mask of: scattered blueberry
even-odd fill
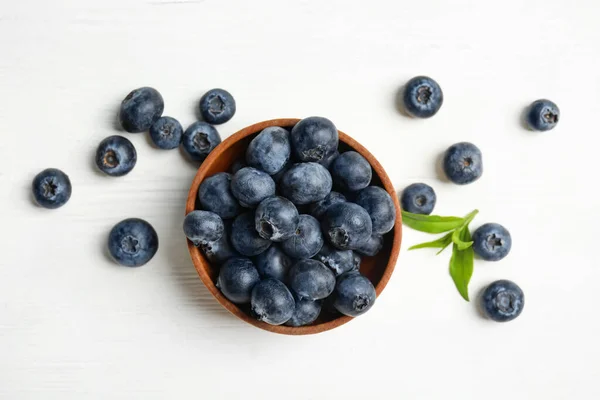
[[[235,218],[232,226],[231,243],[236,250],[243,255],[249,257],[257,255],[268,249],[271,244],[269,240],[262,238],[255,229],[254,212],[247,212]]]
[[[275,196],[267,198],[260,203],[255,212],[255,227],[260,236],[266,239],[277,242],[282,242],[292,237],[295,233],[299,223],[299,215],[297,210],[293,203],[283,197]]]
[[[328,208],[321,223],[323,232],[331,244],[340,249],[344,250],[351,249],[358,249],[368,241],[372,233],[372,225],[371,218],[365,209],[353,203],[345,202],[347,203],[337,203]]]
[[[295,301],[289,289],[281,282],[272,278],[268,278],[257,284],[252,291],[251,298],[251,309],[254,316],[259,320],[272,325],[280,325],[286,322],[293,316],[295,308]]]
[[[194,210],[186,215],[183,225],[185,236],[197,246],[211,242],[215,242],[222,238],[225,232],[224,224],[221,218],[216,214],[210,211]]]
[[[549,100],[541,99],[533,102],[526,111],[525,120],[529,128],[536,131],[547,131],[553,129],[558,124],[560,116],[560,111],[557,105]]]
[[[292,268],[289,273],[289,280],[290,288],[301,298],[305,298],[313,300],[319,300],[328,297],[333,291],[336,283],[336,279],[334,273],[322,263],[316,260],[306,259],[297,262]]]
[[[162,97],[156,89],[148,87],[142,87],[129,93],[121,103],[119,117],[121,125],[125,131],[132,133],[137,133],[147,131],[161,116],[164,110],[164,102]]]
[[[354,151],[349,151],[344,153],[343,153],[335,159],[330,168],[331,174],[335,185],[345,191],[358,191],[368,186],[371,181],[372,175],[372,170],[368,161],[361,155]]]
[[[246,153],[246,158],[248,165],[263,171],[270,175],[274,175],[281,171],[288,162],[290,158],[291,148],[288,131],[280,127],[267,127],[256,136],[249,144]]]
[[[353,251],[353,254],[354,266],[352,270],[355,271],[359,271],[362,260],[362,258],[358,253]]]
[[[115,135],[106,138],[100,142],[96,152],[95,162],[98,168],[103,172],[111,176],[119,177],[127,174],[133,169],[137,161],[137,154],[134,146],[129,140],[121,136]]]
[[[222,89],[212,89],[202,96],[199,104],[200,112],[204,120],[205,121],[211,124],[221,124],[230,120],[234,115],[236,111],[236,104],[232,95],[228,92]]]
[[[376,298],[376,291],[369,279],[362,275],[356,272],[350,272],[343,275],[339,278],[335,287],[334,296],[334,306],[338,311],[347,316],[356,317],[365,313],[374,305]]]
[[[243,207],[255,207],[266,198],[274,195],[276,190],[276,186],[274,181],[267,173],[251,167],[245,167],[238,171],[233,177],[231,183],[231,190],[233,194],[238,200]]]
[[[487,317],[497,322],[505,322],[510,321],[518,317],[523,310],[525,301],[523,292],[520,287],[511,281],[505,280],[499,280],[490,284],[483,293],[480,299],[481,308]]]
[[[372,232],[378,234],[384,234],[392,230],[395,224],[396,216],[396,209],[393,201],[390,195],[383,188],[375,186],[371,186],[360,191],[355,201],[360,206],[364,208],[370,216],[372,221]]]
[[[319,252],[314,258],[322,263],[332,270],[335,274],[337,276],[354,269],[355,263],[354,254],[352,250],[339,250],[325,243]]]
[[[236,159],[238,160],[234,161],[230,169],[231,174],[235,174],[236,173],[241,169],[247,166],[245,163],[245,161],[241,159]]]
[[[165,116],[158,119],[150,128],[149,134],[152,140],[157,147],[161,149],[174,149],[178,147],[182,141],[183,129],[179,121],[171,117]]]
[[[498,261],[507,256],[510,251],[512,244],[511,236],[508,230],[501,225],[494,223],[487,223],[478,228],[473,234],[472,238],[473,242],[473,249],[476,254],[486,261]]]
[[[184,133],[182,143],[184,149],[193,161],[203,161],[216,146],[221,143],[221,139],[217,130],[211,125],[205,122],[198,121],[189,126],[187,130]]]
[[[221,267],[216,285],[227,299],[236,304],[242,304],[250,302],[252,290],[260,281],[259,273],[250,259],[241,257],[237,257],[228,259]]]
[[[359,247],[356,251],[365,256],[373,257],[383,248],[384,240],[382,235],[378,234],[373,234],[363,245]]]
[[[404,189],[401,200],[402,209],[411,213],[428,215],[432,213],[436,203],[436,194],[432,187],[423,183],[414,183]]]
[[[242,208],[233,194],[232,195],[231,186],[232,175],[228,173],[222,172],[205,179],[200,185],[198,193],[198,199],[203,209],[214,212],[223,219],[230,219],[240,214]]]
[[[319,222],[313,217],[309,215],[304,214],[299,216],[299,221],[297,227],[292,236],[281,244],[283,251],[289,256],[297,259],[310,258],[316,255],[320,250],[324,242]]]
[[[282,194],[297,205],[309,204],[322,200],[330,193],[332,186],[332,179],[329,171],[319,164],[311,162],[296,164],[286,171],[279,183]]]
[[[283,282],[287,281],[288,272],[292,265],[292,260],[276,245],[272,245],[269,249],[258,255],[255,260],[255,264],[259,273],[263,278],[270,277]]]
[[[407,82],[404,90],[403,97],[404,109],[410,116],[420,118],[428,118],[436,114],[443,104],[443,93],[437,82],[430,78],[425,76],[419,76],[413,78]]]
[[[56,209],[67,203],[71,196],[72,192],[72,186],[69,178],[65,173],[58,169],[53,168],[49,168],[42,171],[35,176],[32,183],[32,191],[35,201],[42,207],[49,209]]]
[[[151,225],[143,219],[131,218],[120,222],[113,227],[108,238],[108,248],[111,255],[116,262],[122,265],[132,267],[142,266],[152,259],[158,250],[159,244],[157,233]]]
[[[322,306],[320,301],[316,301],[308,299],[303,299],[295,298],[295,308],[294,312],[292,316],[284,325],[295,327],[303,326],[308,325],[314,322],[318,317],[321,311]]]
[[[446,175],[451,182],[462,185],[471,183],[480,178],[483,172],[482,155],[478,147],[471,143],[465,142],[461,142],[451,146],[446,150],[443,161],[443,168]]]
[[[310,214],[316,218],[320,219],[328,208],[332,205],[337,203],[341,203],[346,201],[346,197],[342,194],[334,191],[332,191],[322,200],[315,203],[311,204],[310,209]]]
[[[329,156],[337,150],[339,138],[337,129],[331,121],[325,118],[319,117],[308,117],[297,123],[292,129],[290,137],[292,144],[292,148],[297,159],[304,162],[319,162]]]

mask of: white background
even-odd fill
[[[600,84],[600,4],[596,0],[434,1],[254,1],[4,0],[0,12],[0,399],[172,399],[179,398],[334,399],[599,399],[600,353],[598,235],[598,119]],[[446,270],[450,253],[435,257],[433,251],[406,252],[407,247],[431,237],[406,228],[399,263],[388,286],[371,312],[336,330],[310,337],[287,337],[261,331],[229,315],[208,293],[192,266],[181,229],[185,198],[196,168],[178,152],[152,149],[145,135],[126,134],[138,148],[138,164],[130,175],[116,179],[103,176],[93,168],[93,154],[100,139],[116,133],[115,119],[119,104],[130,90],[146,84],[158,88],[166,100],[165,114],[178,118],[186,126],[196,120],[195,107],[202,93],[216,86],[228,89],[237,99],[238,111],[233,120],[218,128],[223,138],[252,123],[278,117],[326,116],[366,146],[383,164],[398,189],[418,180],[432,185],[438,193],[438,215],[464,215],[476,207],[481,211],[473,226],[497,221],[510,229],[514,242],[511,254],[499,263],[476,262],[470,291],[473,298],[486,283],[503,278],[515,280],[526,293],[526,307],[520,318],[504,325],[479,318],[474,304],[461,300]],[[150,220],[160,235],[160,250],[150,264],[138,269],[118,267],[105,256],[106,234],[115,223],[129,216]],[[444,89],[445,101],[440,113],[430,120],[412,120],[399,114],[393,105],[397,90],[406,80],[421,73],[434,77]],[[473,141],[483,150],[485,170],[481,180],[464,188],[441,180],[434,165],[443,149],[456,141]],[[50,166],[67,171],[74,185],[71,201],[63,208],[52,212],[32,205],[29,188],[34,174]],[[554,100],[563,116],[556,130],[542,134],[525,131],[518,120],[523,107],[541,96]]]

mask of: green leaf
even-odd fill
[[[408,226],[418,231],[435,234],[447,232],[455,229],[463,225],[465,220],[464,218],[435,216],[415,214],[404,211],[402,211],[403,223]]]
[[[451,242],[453,242],[458,248],[458,250],[464,250],[472,246],[473,245],[473,241],[463,242],[460,237],[463,229],[468,229],[468,227],[462,227],[464,228],[459,228],[452,232],[451,238]]]
[[[455,284],[458,291],[465,300],[469,301],[468,287],[473,271],[474,252],[471,246],[461,251],[456,243],[453,246],[452,256],[450,262],[450,274]],[[467,225],[460,230],[459,240],[463,242],[471,242],[471,235]]]
[[[452,243],[453,232],[451,232],[440,238],[433,241],[423,243],[415,245],[409,248],[409,250],[419,249],[426,248],[441,248],[442,250]]]

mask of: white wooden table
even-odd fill
[[[598,222],[598,165],[600,89],[600,3],[593,0],[459,1],[310,1],[23,0],[4,2],[0,8],[0,348],[0,399],[338,399],[599,399],[600,393]],[[127,135],[138,149],[138,164],[129,176],[111,180],[93,169],[94,148],[102,138],[116,133],[115,118],[120,100],[132,89],[146,84],[158,88],[166,100],[165,113],[187,125],[196,120],[195,107],[200,96],[211,87],[224,87],[235,95],[239,109],[233,120],[218,128],[223,138],[256,121],[279,117],[326,116],[366,146],[381,161],[399,190],[417,180],[433,185],[438,195],[437,214],[462,216],[476,207],[481,211],[473,226],[496,221],[510,228],[514,242],[510,256],[497,264],[477,261],[471,285],[472,297],[487,283],[502,278],[515,280],[526,293],[526,309],[518,320],[504,325],[488,322],[458,295],[447,272],[449,253],[435,258],[432,251],[406,252],[407,247],[430,237],[405,228],[403,248],[394,276],[370,313],[336,330],[312,337],[285,337],[261,331],[230,316],[206,291],[191,263],[181,229],[184,201],[196,168],[177,152],[152,149],[145,135]],[[104,247],[108,231],[119,220],[132,216],[148,219],[160,234],[160,250],[150,264],[138,269],[120,268],[106,257]],[[438,115],[427,121],[407,119],[394,109],[395,92],[408,78],[420,74],[432,75],[444,89],[445,103]],[[456,141],[474,141],[484,152],[485,176],[471,186],[459,187],[440,180],[434,163],[444,149]],[[29,199],[32,176],[46,167],[58,167],[70,174],[74,187],[70,204],[55,212],[36,208]],[[556,130],[541,135],[523,130],[518,119],[524,106],[542,96],[558,103],[563,117]]]

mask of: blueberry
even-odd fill
[[[200,112],[204,120],[205,121],[211,124],[221,124],[230,120],[234,115],[236,111],[236,104],[232,95],[228,92],[222,89],[212,89],[202,96],[199,104]]]
[[[471,183],[480,178],[483,172],[482,155],[478,147],[471,143],[466,142],[462,142],[450,146],[446,151],[443,160],[443,168],[446,175],[451,182],[462,185]]]
[[[267,250],[257,256],[256,255],[255,264],[260,275],[264,278],[268,277],[276,279],[283,282],[287,281],[288,272],[292,265],[292,261],[277,245],[273,245]]]
[[[425,76],[419,76],[413,78],[407,82],[404,90],[403,97],[404,109],[410,116],[418,118],[428,118],[436,114],[443,104],[443,93],[437,82],[430,78]]]
[[[323,166],[327,169],[329,169],[333,162],[340,154],[337,150],[330,155],[318,162],[319,164]]]
[[[266,198],[274,195],[276,190],[276,186],[274,181],[267,173],[251,167],[245,167],[238,171],[233,177],[231,183],[231,190],[233,194],[238,200],[243,207],[255,207]]]
[[[314,217],[304,214],[299,216],[299,222],[293,236],[282,243],[282,249],[290,257],[298,259],[309,258],[314,257],[320,250],[324,243],[324,241],[319,223]]]
[[[325,236],[332,245],[342,250],[351,250],[358,249],[368,241],[372,234],[372,225],[371,218],[365,209],[356,204],[347,202],[345,203],[337,203],[328,208],[321,223],[323,232]]]
[[[356,251],[365,256],[374,257],[383,247],[384,241],[382,235],[378,234],[373,234],[363,245],[359,247]]]
[[[210,242],[201,243],[199,246],[206,258],[212,263],[218,265],[222,264],[229,259],[235,257],[242,257],[231,245],[226,231],[219,240]]]
[[[290,158],[291,148],[288,131],[280,127],[267,127],[254,138],[248,146],[246,153],[246,159],[249,166],[259,169],[270,175],[274,175],[281,171],[288,162]]]
[[[431,186],[423,183],[414,183],[404,189],[401,200],[402,209],[410,213],[427,215],[431,214],[435,206],[437,198],[435,192]]]
[[[239,215],[234,221],[232,226],[231,243],[236,250],[243,255],[249,257],[258,255],[268,249],[271,244],[269,240],[262,238],[255,229],[255,225],[254,212],[246,212],[246,213]]]
[[[322,306],[320,301],[316,301],[308,299],[301,299],[295,298],[295,308],[294,312],[292,316],[284,325],[295,327],[303,326],[308,325],[314,322],[318,317],[321,311]]]
[[[152,259],[158,250],[159,244],[157,233],[151,225],[143,219],[131,218],[120,222],[113,227],[108,238],[108,248],[111,255],[116,262],[122,265],[132,267],[142,266]]]
[[[204,244],[221,239],[224,234],[225,230],[224,224],[221,218],[215,213],[208,211],[195,210],[187,214],[184,220],[183,229],[186,237],[196,245]]]
[[[184,133],[182,143],[184,149],[193,161],[203,161],[216,146],[221,143],[221,139],[217,130],[211,125],[205,122],[198,121],[189,126],[187,130]]]
[[[526,111],[525,117],[525,121],[530,129],[537,131],[547,131],[553,129],[558,124],[560,116],[560,111],[557,105],[549,100],[541,99],[533,102]]]
[[[132,143],[127,139],[121,136],[115,135],[106,138],[100,142],[96,152],[95,162],[98,168],[103,172],[111,176],[119,177],[127,174],[133,169],[137,161],[137,153]]]
[[[487,223],[478,228],[473,234],[472,238],[473,242],[473,249],[476,254],[486,261],[498,261],[507,256],[510,251],[512,244],[511,236],[508,230],[501,225],[494,223]]]
[[[231,185],[232,175],[228,173],[222,172],[205,179],[200,185],[198,193],[198,199],[203,209],[214,212],[223,219],[230,219],[241,213],[242,208],[233,194],[231,190]]]
[[[310,204],[324,199],[329,193],[332,187],[332,179],[330,173],[320,164],[310,162],[308,163],[301,163],[293,165],[289,170],[285,172],[279,183],[282,194],[297,205]]]
[[[260,203],[255,212],[255,227],[260,236],[266,239],[277,242],[282,242],[290,238],[294,235],[299,223],[299,215],[297,210],[293,203],[283,197],[275,196],[267,198]]]
[[[32,191],[35,201],[42,207],[50,209],[56,209],[67,203],[71,196],[72,192],[72,186],[69,177],[59,169],[49,168],[42,171],[35,176],[32,183]]]
[[[395,224],[396,216],[396,209],[390,194],[380,187],[375,186],[371,186],[360,191],[355,201],[360,206],[364,208],[371,217],[372,225],[372,232],[378,234],[384,234],[392,230]]]
[[[295,307],[295,301],[289,289],[281,282],[274,279],[268,278],[257,284],[252,291],[251,298],[251,306],[252,314],[259,320],[272,325],[281,325],[290,319],[294,313]]]
[[[231,174],[235,174],[237,172],[241,169],[247,166],[245,163],[245,161],[241,159],[236,159],[238,160],[234,161],[230,168],[230,170]]]
[[[279,172],[272,176],[273,179],[278,185],[281,179],[288,170],[292,167],[293,163],[292,163],[288,161]]]
[[[356,272],[349,272],[339,277],[336,284],[334,294],[334,307],[342,314],[352,317],[357,317],[367,312],[374,304],[376,300],[376,292],[374,287],[368,278]]]
[[[250,259],[241,257],[235,257],[228,260],[221,266],[216,286],[220,289],[224,296],[232,302],[238,304],[242,304],[250,302],[252,290],[260,281],[259,273]]]
[[[510,321],[518,317],[521,313],[524,307],[524,294],[520,287],[513,282],[508,280],[499,280],[490,284],[484,291],[480,299],[480,305],[485,315],[489,318],[497,322],[505,322]]]
[[[358,253],[353,251],[353,257],[354,265],[352,269],[352,271],[359,271],[362,260],[362,258]]]
[[[337,129],[331,121],[325,118],[319,117],[308,117],[297,123],[292,129],[290,137],[294,154],[298,160],[306,162],[318,162],[325,159],[337,150],[339,138]]]
[[[313,258],[321,262],[333,271],[336,276],[337,276],[354,269],[355,264],[354,255],[352,250],[339,250],[325,243],[319,252],[319,253]]]
[[[326,298],[333,292],[336,282],[334,273],[322,263],[316,260],[307,259],[298,261],[291,269],[289,273],[289,280],[290,288],[301,298],[306,298],[312,300],[318,300]]]
[[[174,149],[178,147],[182,141],[183,129],[179,121],[171,117],[165,116],[157,120],[150,128],[149,134],[152,140],[157,147],[161,149]]]
[[[341,203],[346,201],[346,197],[342,194],[334,191],[332,191],[323,199],[315,203],[311,204],[310,209],[310,214],[316,218],[320,219],[328,208],[332,205],[337,203]]]
[[[350,151],[343,153],[335,159],[330,168],[331,174],[335,185],[345,191],[358,191],[368,186],[372,177],[372,170],[368,161],[358,153],[354,151]]]
[[[128,94],[122,102],[120,107],[120,111],[119,115],[120,123],[124,130],[131,133],[137,133],[147,131],[162,115],[164,108],[164,102],[162,96],[156,89],[149,87],[143,87],[134,90]]]

